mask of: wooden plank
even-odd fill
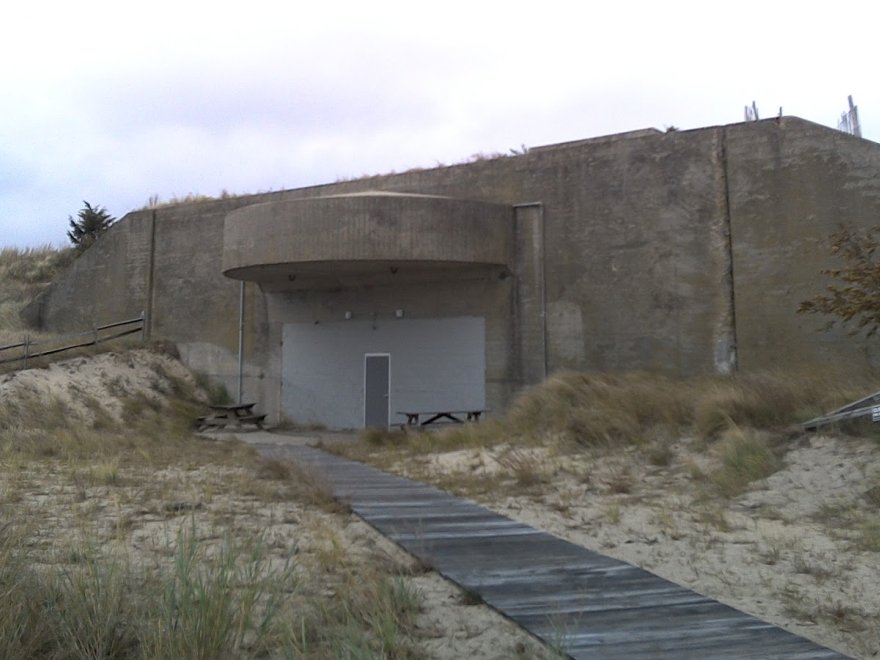
[[[838,422],[870,415],[873,413],[873,409],[880,404],[880,392],[876,392],[872,394],[834,410],[824,415],[805,422],[800,425],[806,430],[817,430],[818,428]]]
[[[438,571],[544,641],[562,649],[573,658],[647,660],[690,658],[761,658],[820,659],[845,657],[835,652],[636,567],[576,545],[434,488],[308,447],[256,445],[264,454],[285,454],[323,473],[338,497],[349,502],[354,512],[409,552],[431,564]]]

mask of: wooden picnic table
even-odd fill
[[[486,410],[480,409],[468,409],[464,410],[419,411],[398,411],[397,414],[407,416],[406,426],[426,426],[442,421],[460,424],[466,422],[477,422]],[[422,417],[428,417],[423,421],[419,422]]]
[[[209,428],[223,429],[228,428],[240,428],[247,424],[252,424],[261,429],[266,414],[255,415],[253,411],[256,403],[241,403],[225,405],[208,405],[212,411],[211,415],[198,418],[197,423],[198,430],[205,430]]]

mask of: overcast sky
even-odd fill
[[[880,87],[877,83],[876,3],[620,1],[458,2],[317,1],[176,2],[38,2],[14,2],[4,8],[0,61],[0,246],[66,245],[67,218],[89,201],[120,217],[156,196],[163,200],[193,194],[247,193],[299,187],[363,175],[459,162],[476,153],[492,153],[650,127],[684,129],[743,121],[743,107],[754,100],[763,118],[783,112],[835,127],[851,93],[858,106],[865,138],[880,140]]]

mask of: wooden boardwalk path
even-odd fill
[[[437,571],[546,642],[562,649],[573,658],[645,660],[693,658],[840,658],[844,656],[624,562],[612,559],[505,517],[444,491],[309,447],[272,445],[257,445],[262,453],[288,456],[324,474],[338,497],[350,503],[355,513],[412,554],[429,562]]]

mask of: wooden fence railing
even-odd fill
[[[849,420],[871,416],[872,422],[880,424],[880,391],[875,393],[830,412],[823,416],[804,422],[801,426],[806,430],[816,430],[824,426]]]
[[[27,368],[29,360],[41,357],[48,356],[79,348],[94,346],[102,343],[137,333],[141,333],[141,339],[145,339],[145,314],[137,318],[95,327],[88,331],[44,339],[35,340],[29,336],[25,336],[23,341],[19,343],[0,346],[0,365],[21,362],[21,368]],[[11,358],[10,352],[16,352]]]

